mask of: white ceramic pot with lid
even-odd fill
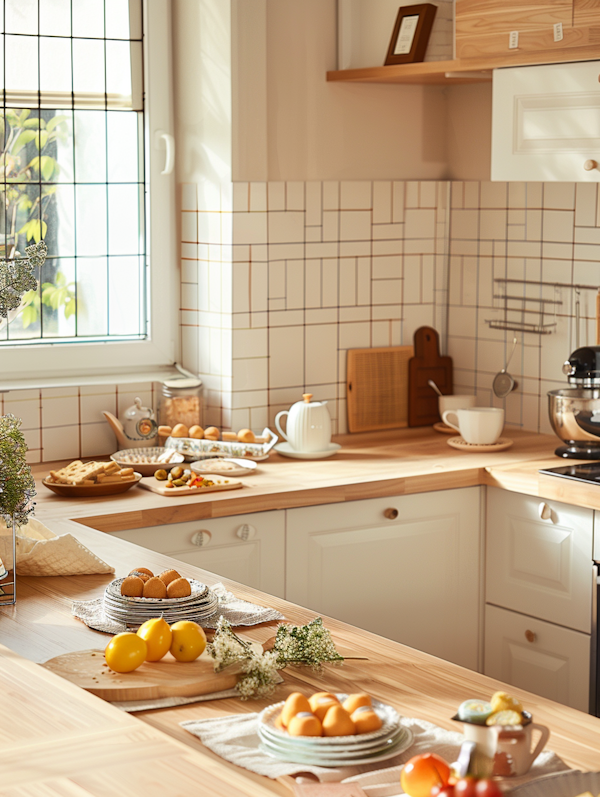
[[[331,420],[326,401],[320,402],[316,401],[312,402],[312,394],[303,394],[303,400],[297,402],[288,410],[279,412],[275,419],[276,428],[283,438],[288,441],[292,448],[300,452],[314,452],[326,450],[331,441]],[[281,428],[280,420],[287,415],[286,432]]]

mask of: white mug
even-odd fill
[[[472,407],[475,407],[476,398],[474,395],[458,394],[447,395],[439,396],[438,400],[438,404],[440,416],[447,410],[454,410]]]
[[[547,743],[550,733],[547,727],[534,723],[530,723],[520,727],[508,728],[500,726],[484,726],[471,723],[464,723],[463,727],[465,739],[475,742],[479,768],[482,776],[494,775],[507,777],[523,775],[528,772],[534,761]],[[532,733],[535,730],[540,732],[540,737],[533,751],[531,750],[532,740]]]
[[[444,423],[458,431],[467,443],[479,445],[487,445],[494,444],[499,438],[502,432],[504,424],[504,410],[500,408],[484,408],[472,407],[470,408],[444,411],[442,418]],[[456,423],[449,419],[455,419]]]

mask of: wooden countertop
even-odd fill
[[[57,496],[39,483],[49,470],[49,465],[35,466],[34,472],[38,478],[38,511],[45,515],[77,518],[79,522],[106,532],[156,525],[227,516],[250,512],[289,508],[488,484],[541,496],[537,468],[544,466],[557,466],[565,462],[552,454],[558,443],[556,437],[517,430],[509,432],[514,444],[510,449],[496,453],[464,453],[447,446],[447,437],[427,427],[384,433],[348,435],[335,438],[343,447],[335,457],[314,461],[294,460],[273,453],[268,461],[259,463],[257,474],[241,477],[244,487],[238,490],[185,497],[164,497],[136,487],[124,494],[110,497],[73,500]],[[600,508],[600,496],[594,485],[581,490],[572,502]],[[551,484],[548,493],[561,489],[561,500],[569,502],[567,488]]]
[[[242,770],[218,758],[178,725],[184,720],[255,711],[293,691],[366,691],[397,708],[404,715],[426,719],[448,729],[457,729],[450,718],[465,697],[486,697],[503,686],[500,682],[332,619],[324,618],[343,654],[365,656],[365,660],[346,661],[341,667],[327,667],[320,675],[307,668],[294,667],[284,671],[284,681],[269,700],[243,702],[234,698],[127,715],[33,664],[67,651],[106,646],[107,636],[89,629],[70,615],[71,600],[100,596],[110,576],[18,578],[18,605],[0,609],[0,640],[11,649],[0,648],[0,691],[5,716],[10,718],[0,750],[0,793],[25,795],[52,794],[104,795],[110,793],[154,796],[190,793],[192,781],[204,796],[290,794],[290,778],[273,781]],[[574,768],[597,769],[600,746],[600,720],[551,701],[510,687],[537,719],[551,728],[550,747]],[[123,574],[142,562],[156,571],[173,565],[170,558],[69,521],[47,520],[57,533],[70,532]],[[293,624],[305,623],[314,617],[314,613],[244,586],[224,582],[241,597],[279,609]],[[244,630],[245,634],[261,643],[274,634],[273,623]],[[186,574],[213,584],[217,577],[186,564]]]

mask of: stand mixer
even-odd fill
[[[574,387],[548,392],[550,421],[554,432],[565,444],[555,450],[556,455],[564,458],[587,459],[600,459],[600,346],[587,346],[576,349],[564,364],[562,371],[566,374],[568,383]]]

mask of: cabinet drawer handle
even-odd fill
[[[393,520],[395,520],[398,516],[398,510],[395,508],[387,508],[383,513],[386,519]]]
[[[530,630],[526,630],[525,633],[525,638],[526,638],[528,642],[533,643],[537,640],[537,636],[536,633]]]
[[[538,507],[539,517],[544,520],[552,520],[552,510],[550,506],[545,502],[541,502]]]
[[[252,539],[256,536],[257,531],[255,527],[249,524],[243,524],[236,530],[236,536],[244,541],[248,541]]]
[[[191,540],[192,544],[199,547],[206,547],[210,543],[212,536],[211,532],[207,530],[199,530],[192,535]]]
[[[589,159],[584,162],[583,166],[584,170],[588,171],[592,171],[598,167],[598,164],[596,160],[592,159]]]

